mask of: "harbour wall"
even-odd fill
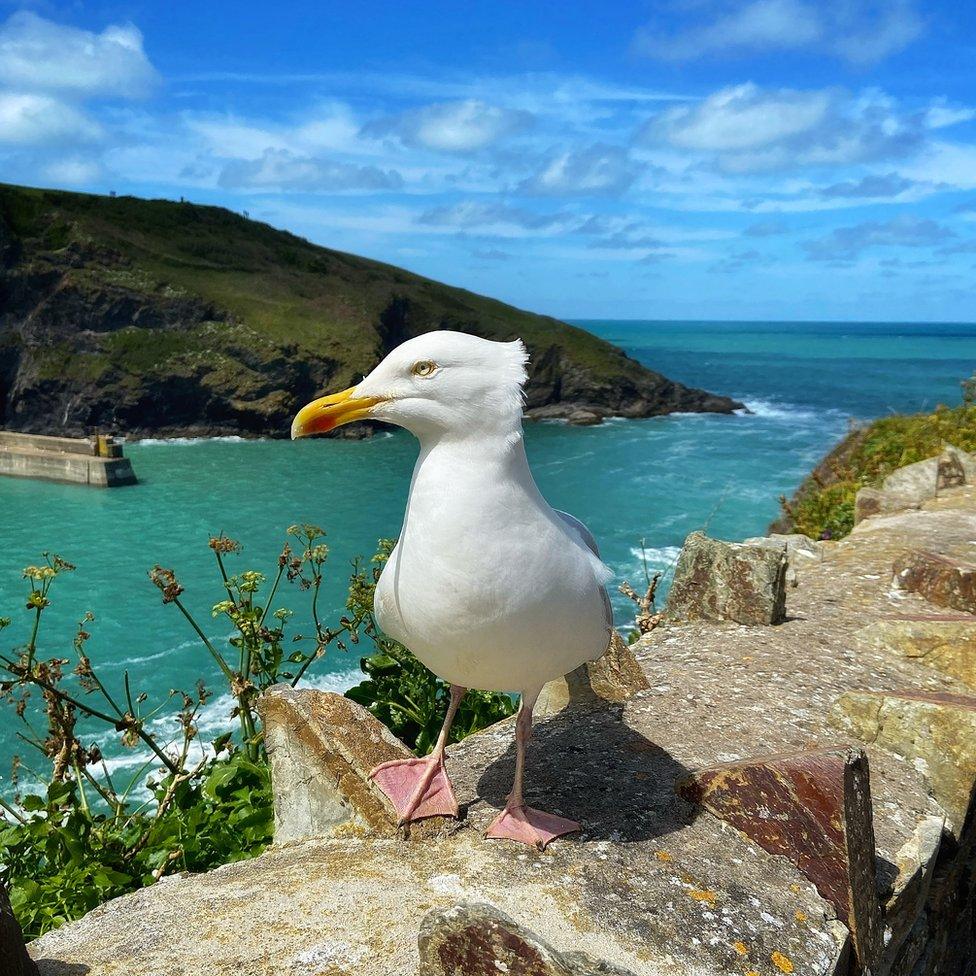
[[[122,444],[111,436],[98,434],[88,438],[70,438],[28,434],[9,431],[0,431],[0,475],[29,478],[99,487],[113,487],[136,484],[137,480],[130,461],[123,453]]]

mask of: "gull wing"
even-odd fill
[[[609,571],[602,562],[598,544],[596,539],[583,522],[568,513],[558,510],[554,510],[569,532],[571,536],[577,539],[592,553],[602,570],[597,576],[601,583],[607,578]],[[603,599],[605,620],[608,630],[612,629],[613,623],[612,608],[606,586],[601,586],[601,592]]]

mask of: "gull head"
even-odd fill
[[[357,385],[339,393],[317,399],[301,409],[292,423],[292,439],[323,433],[355,420],[376,419],[402,426],[419,437],[451,435],[466,436],[481,433],[509,433],[520,426],[528,357],[523,341],[497,342],[454,331],[436,331],[417,336],[396,347]]]

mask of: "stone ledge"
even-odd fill
[[[681,794],[735,827],[767,852],[788,858],[816,887],[821,896],[831,903],[852,935],[855,953],[861,968],[873,971],[880,961],[882,946],[882,924],[875,879],[875,848],[867,755],[862,751],[820,749],[727,763],[699,770],[678,785]]]
[[[831,719],[837,727],[851,732],[864,742],[876,744],[908,760],[927,780],[935,798],[945,810],[954,836],[960,838],[971,809],[976,778],[976,696],[943,692],[913,692],[849,691],[840,697],[831,713]]]
[[[913,550],[906,553],[895,562],[893,567],[894,585],[903,590],[916,593],[935,605],[976,614],[976,565],[944,554],[921,550]]]

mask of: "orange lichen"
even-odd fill
[[[795,920],[800,923],[804,922],[808,919],[805,913],[799,910],[795,911]]]
[[[689,891],[688,896],[697,901],[703,902],[714,907],[717,897],[716,892],[696,888]]]
[[[794,972],[794,964],[788,957],[778,951],[774,951],[771,955],[771,961],[778,969],[784,973],[790,974]]]
[[[666,851],[662,850],[655,851],[655,856],[659,861],[666,862],[671,862],[673,859],[672,855]]]
[[[748,947],[741,941],[737,941],[732,944],[733,949],[740,955],[743,956],[747,955],[748,951]]]

